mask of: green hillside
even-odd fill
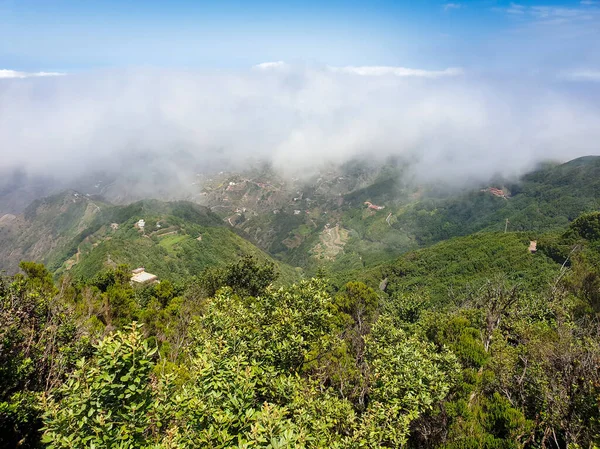
[[[272,259],[248,241],[223,226],[205,226],[194,220],[187,220],[171,215],[151,215],[147,210],[144,216],[149,224],[161,223],[161,228],[143,232],[135,228],[136,219],[131,219],[119,224],[119,228],[115,231],[106,226],[101,227],[97,232],[87,237],[78,247],[79,252],[70,258],[57,270],[57,275],[68,271],[73,275],[80,278],[89,278],[102,269],[120,264],[126,264],[134,268],[140,266],[164,279],[178,280],[199,274],[205,269],[212,266],[222,266],[244,255],[252,255],[262,262]],[[279,268],[284,278],[288,279],[293,276],[294,270],[279,263]]]
[[[494,196],[487,192],[479,191],[472,191],[456,196],[447,194],[443,197],[427,196],[399,212],[393,227],[398,230],[405,230],[414,234],[416,240],[421,246],[459,235],[465,235],[482,230],[503,230],[508,219],[508,229],[513,231],[542,230],[555,229],[564,226],[581,214],[600,209],[600,157],[590,157],[577,159],[561,165],[547,166],[524,176],[517,182],[505,182],[494,186],[505,190],[511,195],[506,199]]]
[[[345,199],[330,200],[311,190],[311,208],[295,214],[294,205],[253,215],[253,238],[276,249],[277,232],[288,233],[275,255],[301,262],[316,276],[298,281],[299,272],[269,256],[244,237],[245,227],[234,226],[245,214],[217,216],[209,208],[185,202],[144,201],[120,207],[70,191],[35,203],[22,215],[1,217],[4,261],[28,254],[48,263],[21,262],[21,274],[0,277],[0,446],[29,448],[118,447],[143,448],[203,447],[390,448],[526,448],[597,447],[600,443],[600,327],[600,211],[573,217],[576,211],[597,209],[597,157],[558,166],[545,167],[514,185],[500,185],[508,198],[478,189],[453,195],[430,189],[414,191],[383,175]],[[159,275],[161,283],[140,286],[130,283],[131,273],[124,263]],[[537,241],[537,252],[529,251],[531,240]]]
[[[600,212],[582,215],[565,228],[540,235],[537,254],[527,250],[534,233],[486,232],[455,238],[408,253],[394,262],[367,271],[333,272],[338,281],[329,283],[325,272],[312,279],[274,287],[276,277],[272,265],[245,258],[199,277],[134,288],[124,267],[102,269],[101,275],[75,282],[68,276],[57,286],[43,264],[21,263],[23,274],[0,278],[0,444],[4,447],[48,448],[97,447],[166,448],[181,447],[348,448],[528,448],[597,447],[600,442],[600,329]],[[200,226],[171,215],[152,215],[147,207],[144,230],[134,227],[135,217],[108,231],[98,229],[92,238],[89,261],[104,244],[114,251],[127,248],[119,257],[167,257],[189,246],[197,232],[205,232],[207,241],[224,236],[210,231],[227,229]],[[377,286],[386,278],[385,293],[360,281]],[[552,443],[539,445],[549,434]],[[157,229],[155,219],[165,225]]]
[[[77,192],[70,190],[63,193],[38,200],[29,205],[21,215],[6,215],[0,218],[0,270],[5,270],[11,273],[16,271],[20,260],[36,260],[48,262],[54,258],[53,254],[62,252],[65,247],[69,247],[72,241],[98,222],[98,216],[113,207],[98,199],[87,197]]]
[[[558,273],[560,265],[542,253],[531,254],[528,250],[531,235],[526,233],[509,233],[484,232],[462,237],[458,237],[435,244],[427,248],[412,251],[402,256],[395,261],[364,271],[349,271],[340,276],[340,283],[356,277],[376,287],[385,279],[386,291],[389,295],[426,292],[436,303],[446,303],[454,296],[460,296],[470,289],[478,288],[487,279],[501,279],[518,285],[530,291],[542,291]]]
[[[222,266],[244,255],[250,255],[262,262],[272,259],[250,242],[226,227],[221,219],[205,207],[187,202],[163,202],[155,200],[145,200],[125,206],[117,206],[84,196],[74,191],[70,191],[34,202],[23,214],[0,223],[0,238],[4,239],[0,251],[1,268],[10,272],[15,271],[19,260],[30,259],[44,262],[57,276],[68,273],[78,278],[90,278],[103,269],[125,263],[133,268],[141,266],[163,278],[175,280],[198,274],[210,266]],[[296,270],[279,262],[278,267],[283,279],[289,280],[297,277]],[[142,218],[149,224],[142,230],[134,225]]]
[[[564,227],[580,214],[600,209],[600,157],[589,156],[560,165],[547,166],[524,176],[517,182],[499,181],[491,186],[503,189],[507,194],[507,199],[493,195],[487,191],[483,191],[487,186],[466,191],[446,190],[436,186],[405,187],[399,181],[400,172],[396,172],[396,177],[385,173],[370,186],[346,195],[344,204],[338,208],[336,217],[342,226],[349,231],[349,238],[337,260],[333,263],[332,270],[336,271],[348,265],[368,267],[394,258],[407,251],[459,236],[465,236],[479,231],[500,232],[507,226],[509,231],[547,231]],[[386,207],[377,211],[366,209],[364,200]]]
[[[283,264],[301,267],[313,274],[321,266],[333,272],[370,268],[394,260],[401,254],[442,241],[483,231],[490,232],[547,231],[563,227],[580,214],[600,209],[600,157],[585,157],[560,165],[547,165],[512,182],[497,180],[494,184],[458,191],[438,185],[415,185],[408,180],[403,164],[397,161],[384,167],[350,164],[318,178],[289,185],[268,170],[243,175],[225,174],[205,190],[208,207],[179,202],[142,201],[125,206],[116,206],[71,191],[35,202],[20,216],[0,217],[0,268],[14,273],[21,259],[42,260],[54,272],[62,273],[69,269],[76,275],[87,275],[109,262],[147,265],[162,275],[177,277],[186,276],[212,264],[223,264],[227,258],[218,255],[222,252],[248,253],[257,249],[247,246],[248,239]],[[177,234],[162,236],[155,228],[147,238],[124,231],[108,233],[108,225],[116,223],[130,229],[135,221],[147,216],[151,227],[163,217],[175,222]],[[501,188],[506,194],[506,198],[490,194],[488,187]],[[203,244],[195,239],[201,234],[207,234]],[[218,240],[222,249],[210,247]],[[368,208],[368,203],[382,208]],[[207,233],[205,227],[216,228]]]

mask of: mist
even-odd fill
[[[478,182],[496,176],[517,177],[545,160],[565,161],[580,156],[600,153],[600,84],[590,80],[576,81],[544,74],[499,76],[451,68],[433,71],[386,67],[305,67],[276,62],[237,71],[180,71],[151,68],[86,72],[61,76],[27,77],[0,80],[0,173],[18,169],[30,176],[52,177],[67,183],[99,171],[145,179],[137,194],[145,196],[159,184],[165,196],[184,186],[190,186],[195,172],[221,169],[240,170],[255,162],[268,162],[283,176],[311,175],[321,168],[363,157],[379,163],[392,156],[410,161],[417,180],[455,183]]]

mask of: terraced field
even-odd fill
[[[319,259],[334,260],[338,254],[342,252],[345,245],[348,240],[349,234],[347,230],[337,225],[334,227],[326,227],[321,234],[319,243],[312,249],[313,256]]]

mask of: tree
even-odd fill
[[[30,262],[22,262],[21,267],[25,274],[9,278],[0,277],[0,447],[36,448],[39,443],[42,409],[39,398],[62,383],[66,375],[73,369],[76,359],[88,350],[88,340],[80,337],[71,309],[57,293],[49,273],[43,265]]]
[[[410,430],[410,424],[422,414],[432,410],[435,405],[446,397],[459,377],[460,367],[455,356],[447,351],[438,352],[433,345],[408,336],[401,330],[395,327],[391,318],[382,316],[374,325],[372,334],[366,337],[366,359],[369,367],[368,380],[370,384],[366,409],[363,415],[356,437],[359,442],[368,447],[400,447],[406,444]]]
[[[52,449],[77,447],[82,448],[132,448],[147,447],[156,437],[153,431],[161,425],[152,418],[157,395],[152,386],[152,373],[154,349],[150,349],[139,331],[137,325],[134,323],[124,329],[108,336],[95,346],[94,357],[88,360],[82,358],[77,364],[77,369],[64,385],[58,388],[49,398],[45,405],[47,410],[44,416],[44,434],[43,441]]]
[[[573,221],[570,226],[570,230],[586,240],[595,241],[600,239],[600,212],[592,212],[594,213],[585,214],[580,216]]]
[[[264,293],[269,285],[271,285],[279,276],[273,263],[269,262],[259,265],[254,257],[250,256],[244,256],[238,262],[230,264],[224,268],[210,268],[205,271],[200,278],[200,284],[205,289],[207,296],[214,296],[219,289],[226,286],[231,288],[235,293],[244,296],[258,296]]]

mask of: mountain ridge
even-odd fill
[[[0,268],[15,271],[20,259],[44,260],[53,272],[84,271],[73,258],[81,257],[80,244],[112,223],[132,225],[131,220],[151,216],[157,219],[169,216],[183,227],[183,222],[221,230],[222,238],[231,243],[236,235],[241,239],[234,247],[246,246],[247,241],[283,264],[299,267],[312,272],[324,265],[335,271],[350,267],[366,269],[396,258],[407,252],[455,237],[481,232],[516,231],[545,231],[564,227],[580,214],[600,209],[600,156],[586,156],[561,164],[546,164],[516,181],[501,180],[454,192],[435,184],[412,185],[405,182],[405,167],[401,164],[378,167],[371,165],[352,164],[322,174],[310,180],[285,181],[267,169],[241,174],[225,172],[204,184],[201,197],[203,204],[181,201],[142,200],[125,205],[112,205],[99,196],[83,194],[73,189],[32,202],[20,215],[5,215],[0,221]],[[110,252],[119,253],[115,242],[102,244],[96,240],[96,246],[88,249],[97,257],[102,250],[107,259]],[[195,253],[189,242],[180,239],[172,245],[162,244],[162,249]],[[187,275],[187,271],[181,267],[174,270]],[[68,270],[63,266],[68,261]]]

